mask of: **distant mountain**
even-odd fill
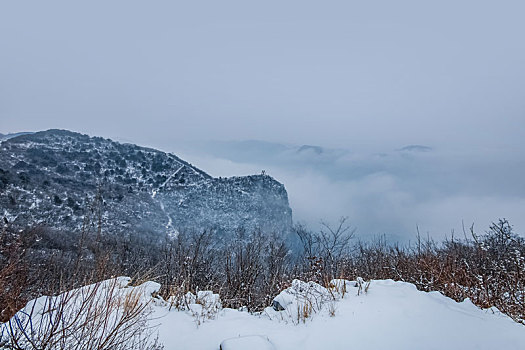
[[[319,155],[323,153],[324,151],[322,147],[318,146],[306,145],[302,145],[297,151],[297,153],[311,153]]]
[[[292,219],[287,193],[283,185],[269,176],[264,175],[224,178],[214,178],[192,165],[172,154],[130,144],[123,144],[99,137],[93,137],[63,130],[50,130],[31,134],[21,135],[3,140],[0,146],[0,214],[18,226],[41,224],[62,230],[81,230],[84,225],[101,226],[105,232],[116,233],[140,232],[177,234],[179,230],[213,228],[221,232],[230,233],[240,228],[286,233],[291,229]]]
[[[428,152],[432,151],[432,148],[427,146],[421,145],[409,145],[399,149],[399,151],[412,152]]]
[[[1,134],[0,132],[0,140],[5,140],[19,136],[23,135],[32,134],[32,132],[19,132],[19,133]]]
[[[250,163],[281,164],[280,165],[294,166],[307,163],[313,165],[320,163],[324,164],[327,162],[333,161],[349,154],[349,150],[326,148],[314,145],[297,145],[285,144],[256,140],[246,140],[242,141],[212,141],[196,144],[192,150],[188,150],[188,153],[197,153],[215,156],[219,158],[231,160],[235,162]]]

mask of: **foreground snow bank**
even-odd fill
[[[66,317],[61,316],[60,322],[67,321],[79,314],[75,312],[83,305],[77,296],[93,295],[89,310],[96,310],[95,316],[106,312],[104,300],[111,297],[116,303],[102,319],[114,325],[135,305],[147,305],[142,309],[147,316],[134,323],[132,329],[156,327],[160,342],[165,345],[165,349],[210,350],[246,349],[250,350],[269,349],[283,350],[290,349],[427,349],[523,349],[525,342],[525,327],[516,323],[496,309],[481,310],[467,300],[459,304],[437,292],[428,293],[419,291],[411,284],[389,280],[372,281],[370,285],[364,288],[362,281],[333,280],[327,289],[312,282],[293,281],[292,286],[276,296],[274,304],[263,312],[256,315],[241,311],[221,308],[219,295],[209,292],[189,293],[178,299],[174,298],[165,301],[156,295],[159,287],[158,283],[148,282],[137,287],[129,287],[129,278],[122,277],[95,285],[83,287],[76,293],[69,292],[71,307],[67,309]],[[42,297],[31,302],[16,317],[23,323],[29,312],[34,315],[31,327],[38,325],[38,319],[53,325],[57,319],[50,319],[46,311],[52,310],[56,301],[63,300],[64,296],[48,298]],[[81,341],[99,341],[100,336],[83,339],[74,334]],[[103,336],[108,329],[101,327],[94,333]],[[80,317],[82,322],[88,320],[85,315]],[[44,326],[41,331],[47,331],[50,327]],[[122,349],[134,348],[123,345]],[[136,344],[135,348],[146,349]],[[100,327],[100,322],[92,325]],[[85,349],[93,348],[86,344]]]
[[[277,350],[296,349],[349,349],[353,348],[370,349],[498,349],[525,349],[525,327],[516,323],[496,309],[480,310],[468,300],[458,303],[437,292],[428,293],[419,291],[411,284],[389,280],[372,281],[366,293],[353,281],[339,281],[339,286],[331,290],[321,289],[314,285],[296,282],[295,291],[307,286],[309,293],[324,297],[332,292],[337,293],[334,303],[328,302],[303,323],[287,322],[286,317],[276,321],[275,315],[280,313],[272,308],[258,315],[225,308],[215,318],[197,326],[192,317],[184,312],[170,312],[161,308],[157,309],[155,315],[160,318],[159,335],[167,349],[208,350],[217,350],[223,340],[240,338],[238,343],[251,341],[249,336],[258,335],[269,340]],[[288,306],[284,312],[292,314],[303,296],[295,297],[292,289],[276,298]],[[246,349],[257,350],[253,341]]]
[[[0,324],[0,349],[67,349],[74,348],[80,350],[101,349],[124,350],[157,350],[161,348],[151,336],[149,321],[155,306],[163,304],[152,302],[160,287],[158,283],[148,282],[135,287],[129,286],[131,279],[127,277],[119,277],[65,292],[57,296],[43,296],[31,301],[5,324]]]

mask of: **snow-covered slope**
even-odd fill
[[[284,311],[277,311],[272,308],[256,315],[234,309],[220,309],[219,295],[201,291],[197,296],[186,294],[184,305],[177,309],[174,304],[149,295],[159,288],[159,284],[148,282],[138,287],[126,287],[119,282],[130,280],[122,277],[117,280],[122,291],[118,295],[143,295],[143,300],[150,301],[150,326],[157,326],[159,339],[166,349],[205,350],[217,350],[222,342],[224,350],[248,346],[248,350],[269,349],[334,349],[449,349],[495,349],[516,350],[525,348],[525,328],[494,309],[481,310],[468,301],[458,303],[436,292],[428,293],[419,291],[411,284],[389,280],[372,281],[368,288],[358,288],[356,282],[339,280],[331,282],[337,286],[329,290],[310,282],[294,281],[292,287],[279,295],[278,300],[287,300]],[[304,305],[304,296],[317,297],[329,294],[333,296],[333,301],[315,304],[307,318],[295,318],[299,306]],[[105,281],[99,288],[99,294],[103,293],[105,286],[116,286]],[[280,313],[288,316],[276,317]],[[94,286],[86,286],[87,291]],[[345,286],[343,295],[342,282]]]
[[[191,316],[178,312],[167,312],[161,309],[156,310],[161,324],[159,329],[160,339],[170,348],[209,350],[217,349],[221,341],[228,338],[251,335],[264,335],[280,350],[291,349],[342,349],[463,349],[523,349],[525,345],[525,327],[516,323],[495,309],[481,310],[467,300],[459,304],[437,292],[428,293],[419,291],[411,284],[389,280],[372,281],[366,294],[357,295],[357,288],[349,288],[344,298],[329,305],[323,311],[300,323],[272,320],[264,313],[258,316],[225,308],[215,319],[204,323],[197,327]]]

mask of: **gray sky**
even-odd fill
[[[236,1],[96,1],[80,2],[52,1],[4,1],[0,6],[0,105],[1,129],[5,131],[32,130],[59,127],[133,140],[137,142],[168,145],[171,138],[263,139],[342,146],[361,144],[366,146],[452,143],[460,146],[523,147],[525,126],[525,26],[523,1],[394,1]]]
[[[330,147],[373,152],[391,151],[409,144],[428,145],[438,150],[469,155],[462,158],[467,164],[482,164],[485,154],[504,168],[511,164],[513,172],[524,173],[525,133],[525,1],[450,0],[434,1],[259,1],[83,1],[43,1],[3,1],[0,5],[0,132],[32,131],[53,128],[63,128],[175,151],[178,143],[199,140],[227,140],[258,139],[291,144],[318,144]],[[520,182],[510,182],[502,190],[491,186],[486,192],[509,195],[507,187]],[[488,186],[482,181],[475,193]],[[518,191],[513,198],[523,199],[523,193]]]

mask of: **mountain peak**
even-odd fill
[[[309,145],[302,145],[297,151],[297,153],[303,153],[308,152],[316,154],[321,154],[324,152],[323,148],[319,146]]]
[[[399,151],[410,152],[429,152],[433,150],[432,148],[427,146],[421,145],[408,145],[399,149]]]
[[[40,223],[62,230],[81,230],[86,214],[102,208],[104,225],[107,231],[115,233],[132,230],[138,232],[173,233],[183,229],[215,229],[226,232],[232,232],[242,227],[250,230],[258,229],[285,232],[291,228],[291,211],[284,186],[268,175],[258,175],[216,179],[173,154],[131,144],[123,144],[99,137],[94,137],[66,130],[51,129],[12,138],[3,142],[0,147],[0,202],[5,209],[5,216],[21,225],[32,225]]]

